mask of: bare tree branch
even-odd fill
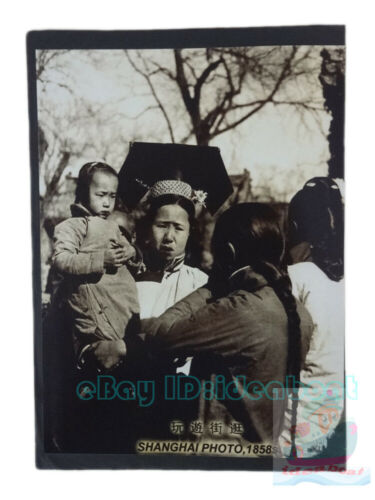
[[[291,70],[291,64],[298,50],[295,45],[292,49],[290,56],[286,59],[281,72],[275,83],[274,87],[268,97],[262,100],[254,101],[254,103],[249,103],[249,106],[253,106],[255,103],[255,108],[254,108],[240,118],[230,123],[225,127],[221,129],[217,128],[214,132],[216,136],[236,127],[242,123],[253,115],[261,109],[268,103],[273,102],[273,98],[280,88],[280,87],[285,79],[290,74]],[[239,106],[244,107],[243,104]]]
[[[165,108],[162,103],[158,96],[149,74],[143,71],[134,63],[129,54],[128,51],[125,51],[126,56],[133,69],[145,79],[157,104],[163,115],[166,122],[169,133],[172,143],[175,143],[175,139],[171,122]]]
[[[300,107],[310,111],[324,111],[324,107],[322,106],[314,105],[307,102],[290,100],[286,101],[275,100],[271,100],[274,105],[284,105]]]
[[[221,58],[216,61],[208,65],[203,71],[197,80],[197,81],[194,87],[194,99],[199,103],[200,99],[201,91],[203,85],[207,79],[210,74],[211,73],[222,63],[222,59]]]
[[[165,76],[175,84],[191,122],[191,129],[179,142],[187,142],[193,134],[198,144],[207,144],[215,137],[237,127],[268,104],[289,105],[314,114],[319,111],[319,102],[314,102],[310,99],[289,99],[280,89],[290,81],[298,87],[301,78],[307,79],[313,71],[312,50],[294,46],[262,48],[258,47],[220,48],[206,50],[198,49],[177,49],[173,50],[175,66],[174,70],[152,59],[148,60],[140,57],[144,68],[139,67],[127,53],[131,66],[145,78],[159,107],[160,100],[156,94],[152,79],[154,75]],[[245,95],[245,88],[248,95],[253,96],[247,101],[238,102],[239,97]],[[201,95],[205,90],[209,99],[202,101]],[[165,118],[171,131],[172,124],[165,112]],[[276,101],[275,97],[280,94],[280,98]],[[244,111],[239,117],[237,113]]]
[[[63,173],[70,159],[71,153],[67,151],[64,151],[61,156],[60,160],[56,169],[54,172],[52,177],[46,188],[45,197],[44,195],[44,200],[50,200],[57,191],[58,184]]]

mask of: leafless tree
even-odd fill
[[[61,186],[64,173],[72,160],[85,157],[99,158],[105,161],[110,161],[112,152],[124,144],[124,150],[118,153],[122,156],[126,155],[125,146],[121,131],[117,125],[121,118],[115,110],[117,104],[113,102],[93,102],[77,91],[77,83],[71,70],[66,63],[66,54],[69,60],[69,51],[59,51],[41,50],[37,52],[36,65],[36,70],[38,90],[38,136],[40,176],[42,188],[41,199],[41,224],[49,208],[54,205]],[[55,97],[58,92],[66,93],[63,107],[56,104]]]
[[[41,199],[41,218],[43,219],[44,210],[43,209],[51,200],[56,193],[61,176],[69,161],[71,153],[61,144],[58,153],[56,149],[59,139],[53,130],[49,133],[47,124],[43,119],[43,110],[42,99],[38,99],[38,105],[39,118],[38,125],[38,142],[39,162],[42,173],[45,186],[45,192]],[[66,89],[70,93],[70,89],[65,83],[58,81],[51,82],[48,77],[48,73],[51,69],[63,71],[58,58],[67,51],[60,51],[38,50],[36,56],[36,76],[38,84],[38,91],[43,92],[48,84],[52,83]],[[51,162],[57,163],[51,168]]]
[[[214,138],[235,128],[253,116],[267,105],[284,106],[292,106],[302,114],[309,112],[317,119],[324,110],[321,97],[316,88],[320,86],[317,78],[320,62],[313,47],[279,46],[273,47],[218,48],[206,49],[173,49],[173,64],[169,66],[159,62],[156,57],[146,56],[140,51],[126,51],[126,56],[134,70],[144,78],[154,99],[164,118],[172,142],[176,142],[175,126],[167,102],[163,102],[160,93],[163,81],[172,82],[181,98],[189,120],[187,135],[178,138],[178,142],[185,142],[194,137],[198,145],[207,145]]]

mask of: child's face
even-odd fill
[[[111,214],[114,209],[116,196],[118,185],[118,179],[113,175],[101,172],[96,172],[93,177],[89,189],[89,210],[95,215],[105,219]]]

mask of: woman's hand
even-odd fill
[[[115,368],[122,362],[126,355],[126,346],[124,340],[104,340],[96,342],[91,345],[90,352],[94,358],[99,368],[104,368],[105,370],[109,370]]]

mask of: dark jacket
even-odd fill
[[[287,317],[283,305],[263,277],[255,273],[249,268],[244,268],[233,275],[230,280],[230,293],[224,297],[213,301],[211,293],[207,288],[201,288],[168,310],[161,317],[142,321],[142,331],[146,334],[144,339],[147,350],[159,356],[167,354],[171,356],[195,356],[191,373],[202,382],[217,383],[219,375],[226,385],[232,382],[231,388],[237,387],[237,391],[232,392],[230,397],[207,399],[201,390],[197,420],[204,423],[203,438],[231,438],[245,442],[272,442],[279,434],[282,422],[282,415],[277,423],[273,421],[274,402],[264,394],[259,398],[259,387],[267,385],[271,381],[276,383],[275,387],[285,387],[287,361],[288,333]],[[313,329],[313,325],[310,315],[299,302],[297,309],[301,320],[302,360],[305,359]],[[242,437],[231,433],[231,426],[235,421],[243,425]],[[222,423],[221,433],[212,434],[209,427],[212,421]],[[272,396],[272,387],[268,389]]]

